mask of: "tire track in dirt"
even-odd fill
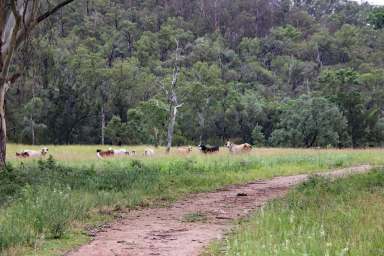
[[[66,254],[68,256],[186,256],[198,256],[209,243],[216,239],[221,239],[232,227],[233,221],[247,216],[270,200],[284,196],[290,188],[306,180],[310,175],[300,175],[281,177],[277,177],[270,180],[262,180],[242,185],[227,186],[214,192],[194,194],[165,208],[151,208],[140,210],[135,210],[125,214],[123,218],[112,224],[107,228],[98,232],[90,243],[83,246]],[[323,176],[340,177],[351,174],[367,172],[373,168],[369,165],[362,165],[318,174]],[[185,222],[185,215],[198,213],[204,217],[204,221]]]

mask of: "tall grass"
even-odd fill
[[[332,182],[324,178],[314,177],[293,191],[284,199],[270,203],[249,220],[240,224],[223,244],[219,244],[213,247],[211,252],[207,252],[207,255],[234,255],[238,256],[255,255],[362,255],[384,255],[384,170],[382,169],[368,174],[358,175]]]
[[[251,154],[234,156],[224,153],[212,156],[201,155],[196,153],[186,157],[174,155],[158,155],[153,158],[138,157],[134,158],[115,159],[104,161],[75,159],[71,164],[68,159],[54,160],[50,158],[46,160],[30,161],[11,161],[6,170],[0,173],[0,249],[3,254],[10,248],[17,248],[25,246],[38,247],[45,241],[54,239],[59,240],[68,236],[78,227],[91,221],[95,213],[110,213],[115,209],[142,207],[175,200],[189,193],[214,190],[225,185],[248,182],[255,179],[317,171],[364,163],[383,164],[382,150],[334,151],[263,149],[262,153],[255,152]],[[53,147],[53,151],[65,150],[75,155],[77,150],[83,150],[80,145],[73,147]],[[86,146],[86,155],[91,154],[94,158],[94,150]]]

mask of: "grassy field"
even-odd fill
[[[291,192],[287,197],[270,203],[260,211],[248,220],[241,223],[225,241],[217,243],[205,253],[210,256],[223,255],[243,256],[260,255],[354,255],[358,256],[369,255],[384,255],[384,169],[380,169],[375,172],[367,174],[353,176],[333,182],[319,177],[315,177]]]
[[[57,255],[77,244],[85,242],[88,238],[82,233],[86,226],[110,220],[120,211],[129,208],[144,207],[169,203],[189,193],[208,191],[230,184],[243,183],[256,179],[318,171],[366,163],[383,166],[384,160],[383,155],[384,151],[380,149],[358,150],[345,150],[287,149],[271,149],[265,148],[255,149],[251,154],[231,156],[224,148],[219,154],[208,156],[203,155],[195,150],[190,156],[183,156],[172,153],[166,156],[163,149],[157,149],[155,157],[147,158],[139,154],[146,147],[126,147],[138,151],[139,156],[102,160],[96,159],[96,149],[102,146],[48,146],[55,160],[18,160],[14,158],[15,152],[28,148],[35,149],[40,147],[10,144],[8,150],[10,164],[6,170],[0,174],[0,245],[1,255]]]
[[[321,162],[324,158],[332,161],[332,155],[337,154],[337,158],[341,161],[343,158],[347,161],[368,161],[372,163],[376,163],[381,164],[384,160],[381,159],[384,149],[372,148],[374,149],[361,149],[357,150],[351,149],[302,149],[280,148],[256,148],[249,154],[237,156],[228,154],[228,148],[221,148],[219,153],[209,156],[209,159],[226,159],[230,155],[231,159],[244,159],[258,157],[263,159],[266,157],[289,157],[294,159],[295,156],[300,158],[307,157],[318,158]],[[52,155],[58,162],[73,166],[73,165],[82,166],[91,164],[96,165],[104,165],[105,162],[125,162],[125,160],[128,162],[133,159],[149,162],[167,162],[171,160],[175,160],[186,157],[182,155],[179,155],[172,150],[171,154],[165,154],[165,147],[160,147],[155,150],[156,154],[153,158],[143,157],[144,148],[155,148],[150,146],[121,146],[131,151],[134,150],[137,152],[137,156],[131,157],[121,157],[117,159],[102,161],[96,158],[96,149],[108,149],[108,146],[86,146],[82,145],[60,146],[46,145],[49,149],[49,155]],[[9,144],[7,147],[7,159],[12,163],[25,163],[37,161],[32,159],[24,160],[17,160],[14,153],[27,149],[38,150],[43,146],[35,146],[16,144]],[[194,147],[192,152],[187,158],[193,158],[206,159],[199,151],[197,147]]]

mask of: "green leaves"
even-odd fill
[[[383,29],[384,27],[384,8],[382,7],[377,7],[369,14],[368,21],[375,29]]]
[[[110,139],[113,144],[120,144],[124,143],[125,145],[128,141],[127,140],[127,135],[129,132],[127,124],[123,123],[119,117],[117,116],[113,116],[111,120],[109,122],[105,129],[105,133],[106,137]]]
[[[270,139],[272,144],[277,146],[300,147],[313,147],[320,146],[324,147],[329,145],[334,146],[345,146],[349,144],[349,139],[347,133],[347,124],[346,120],[336,105],[332,104],[324,98],[318,97],[301,96],[299,99],[290,101],[282,107],[280,117],[281,118],[277,128],[273,132]]]

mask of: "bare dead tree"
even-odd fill
[[[180,103],[176,90],[177,90],[178,81],[180,70],[179,62],[180,60],[180,49],[178,40],[175,40],[176,42],[175,60],[173,69],[171,85],[167,87],[161,82],[159,82],[159,86],[164,92],[170,106],[169,112],[169,116],[167,136],[167,143],[166,152],[169,153],[172,146],[174,130],[178,109],[183,106],[184,103]]]
[[[75,0],[67,0],[60,2],[52,8],[44,12],[41,12],[41,0],[0,0],[0,170],[5,166],[6,156],[6,141],[7,143],[6,128],[5,97],[8,90],[20,75],[21,74],[9,74],[9,69],[16,51],[21,44],[29,38],[27,35],[36,28],[38,24],[39,24],[68,4]]]

